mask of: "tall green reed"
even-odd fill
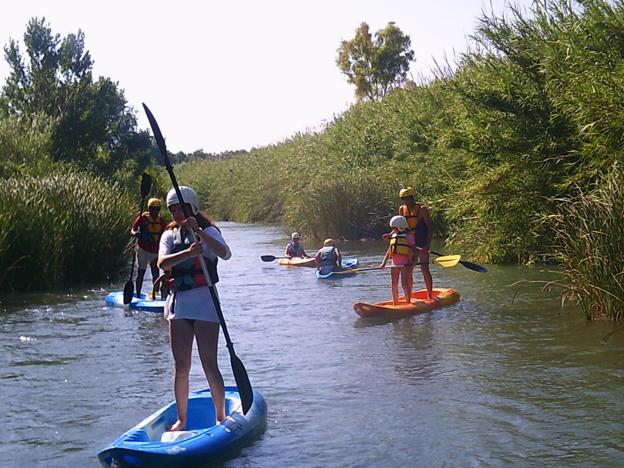
[[[578,195],[564,200],[561,213],[555,216],[557,240],[556,259],[563,267],[567,283],[564,296],[575,298],[581,306],[588,319],[602,319],[606,318],[616,321],[624,321],[624,241],[624,170],[621,164],[615,164],[609,173],[596,183],[592,191],[579,190]]]
[[[4,180],[0,187],[0,222],[3,227],[0,236],[0,271],[8,271],[0,284],[0,290],[11,291],[63,288],[76,284],[107,279],[117,274],[127,263],[128,231],[132,213],[129,208],[132,204],[127,195],[117,185],[87,174],[71,170],[65,171],[58,170],[48,176],[16,176]]]

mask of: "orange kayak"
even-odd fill
[[[402,302],[394,306],[391,300],[374,304],[370,304],[359,302],[353,304],[353,308],[360,317],[367,318],[397,318],[427,312],[457,303],[460,299],[460,295],[455,289],[449,288],[434,288],[432,292],[437,301],[428,299],[426,290],[425,289],[412,292],[411,300],[410,304]]]
[[[302,258],[279,258],[277,261],[278,264],[284,266],[288,266],[311,267],[316,267],[315,258]]]

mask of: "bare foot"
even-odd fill
[[[185,424],[185,423],[179,420],[177,420],[169,429],[169,431],[173,432],[176,431],[184,430]]]

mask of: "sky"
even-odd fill
[[[509,9],[507,0],[247,0],[208,1],[114,0],[94,2],[67,0],[20,0],[4,7],[0,20],[0,42],[4,48],[10,38],[18,40],[24,53],[23,36],[29,19],[45,17],[54,34],[66,35],[81,30],[85,33],[85,46],[94,61],[94,75],[107,77],[118,83],[138,118],[139,129],[150,128],[140,103],[148,105],[158,121],[169,151],[190,153],[196,150],[215,153],[264,146],[284,141],[299,132],[318,131],[355,102],[354,91],[336,65],[337,50],[342,40],[352,39],[358,26],[365,21],[373,33],[382,29],[392,20],[410,38],[416,59],[410,70],[413,77],[430,76],[436,62],[453,61],[467,48],[469,35],[473,33],[483,11],[501,14]],[[4,84],[9,73],[9,66],[4,59],[0,63],[0,83]],[[522,9],[531,4],[531,0],[514,0]]]

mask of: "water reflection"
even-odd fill
[[[457,288],[463,297],[455,306],[403,319],[371,323],[360,320],[351,307],[357,301],[375,302],[390,298],[390,280],[388,272],[370,271],[334,282],[316,280],[312,269],[286,268],[259,260],[262,254],[280,255],[288,237],[276,228],[221,223],[221,227],[232,248],[234,259],[220,263],[220,293],[225,316],[237,353],[246,366],[253,385],[263,392],[270,408],[267,433],[223,466],[418,466],[530,464],[623,465],[624,453],[616,435],[623,433],[624,333],[614,334],[606,346],[600,339],[613,328],[609,323],[587,323],[575,307],[560,309],[556,295],[542,295],[540,284],[526,283],[514,297],[513,283],[521,279],[550,279],[557,274],[521,267],[493,267],[484,275],[459,266],[451,268],[432,267],[435,285]],[[5,417],[5,438],[0,441],[0,458],[5,466],[96,466],[95,453],[106,443],[171,399],[172,360],[169,349],[166,323],[160,314],[104,307],[103,298],[107,292],[124,287],[122,283],[83,291],[11,298],[0,317],[0,410]],[[357,256],[363,267],[378,264],[385,249],[385,242],[350,242],[340,247],[345,256]],[[196,353],[190,379],[193,390],[207,386]],[[227,383],[233,383],[228,355],[222,340],[219,363]],[[421,275],[415,274],[416,287],[422,287]]]

